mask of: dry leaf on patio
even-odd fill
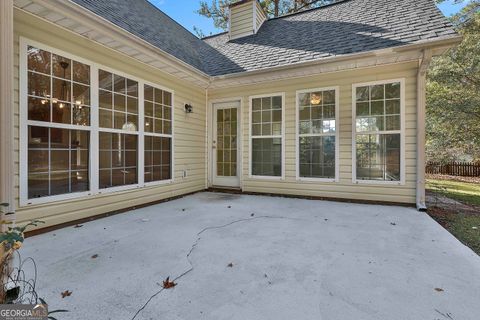
[[[172,281],[171,282],[168,276],[163,282],[163,288],[165,289],[169,289],[175,287],[177,284]]]
[[[65,291],[61,293],[62,298],[68,297],[71,296],[72,292],[68,290]]]
[[[440,288],[435,288],[435,291],[439,292],[443,292],[444,290]]]

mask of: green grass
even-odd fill
[[[480,255],[480,216],[465,215],[459,214],[454,217],[447,227],[450,232],[458,239],[463,243],[469,247],[479,255]]]
[[[434,192],[440,192],[445,196],[450,198],[464,203],[470,205],[476,205],[480,206],[480,184],[456,181],[446,180],[435,180],[431,179],[427,181],[427,189],[428,189]]]
[[[428,214],[464,244],[469,247],[480,256],[480,215],[465,214],[453,210],[438,208],[428,208]]]

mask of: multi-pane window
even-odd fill
[[[90,109],[90,67],[80,62],[28,45],[27,52],[27,128],[28,145],[27,149],[28,191],[26,197],[30,199],[85,191],[89,191]]]
[[[26,92],[20,96],[21,109],[20,152],[21,165],[20,179],[26,183],[20,183],[20,204],[25,205],[65,199],[90,194],[97,194],[104,189],[118,187],[131,188],[155,181],[173,180],[173,92],[148,85],[143,81],[111,71],[67,54],[22,40],[20,50],[25,58],[20,60],[20,74],[21,92]]]
[[[145,84],[144,89],[144,97],[145,101],[144,106],[145,110],[144,112],[145,116],[144,120],[145,136],[144,140],[145,148],[145,163],[144,170],[145,182],[168,180],[172,179],[172,93]]]
[[[138,82],[122,76],[100,69],[98,74],[99,86],[99,124],[100,128],[99,139],[99,185],[100,189],[138,184],[138,120]]]
[[[28,126],[29,137],[28,146],[28,169],[29,199],[89,190],[89,131],[73,130],[33,126]]]
[[[313,178],[334,179],[336,174],[336,133],[337,129],[336,118],[336,93],[335,89],[329,89],[325,90],[316,90],[298,93],[298,132],[299,146],[298,150],[299,154],[299,178]]]
[[[282,177],[282,134],[283,112],[282,108],[283,104],[282,95],[267,97],[252,97],[251,104],[252,111],[251,116],[251,151],[252,155],[251,164],[251,173],[253,176]]]
[[[114,74],[100,69],[99,72],[99,126],[102,128],[112,128],[121,130],[134,131],[138,131],[138,82],[119,75]]]
[[[172,132],[172,93],[147,85],[145,85],[144,92],[144,97],[145,101],[144,105],[145,109],[145,132],[170,135]]]
[[[386,181],[401,181],[401,116],[401,82],[396,81],[379,84],[360,86],[355,86],[355,91],[356,95],[355,99],[356,127],[355,142],[356,156],[356,180],[363,180]]]
[[[100,132],[99,135],[99,155],[100,159],[99,176],[99,186],[101,189],[120,186],[136,184],[138,183],[137,161],[138,155],[137,151],[138,143],[138,139],[137,135],[120,133]]]

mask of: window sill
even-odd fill
[[[334,178],[335,179],[327,178],[311,178],[301,177],[297,177],[297,181],[299,182],[310,183],[335,183],[339,182],[339,180]]]
[[[353,183],[356,184],[375,185],[394,185],[392,186],[399,185],[405,185],[405,182],[401,181],[386,181],[368,180],[354,180]]]

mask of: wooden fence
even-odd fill
[[[426,167],[426,173],[431,174],[442,174],[455,176],[476,177],[480,177],[480,162],[477,163],[459,162],[441,163],[439,162],[427,162]]]

